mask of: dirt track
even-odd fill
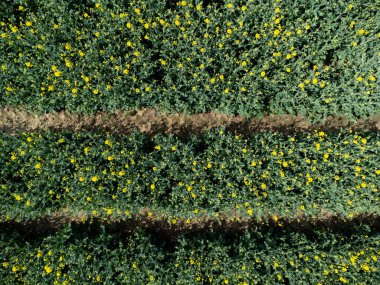
[[[62,227],[69,224],[89,229],[97,230],[101,227],[104,226],[110,230],[127,234],[133,232],[138,229],[144,229],[155,233],[161,236],[175,236],[182,233],[191,232],[199,232],[210,231],[224,233],[238,232],[250,228],[254,228],[260,230],[267,230],[271,229],[282,230],[289,230],[306,233],[311,232],[316,229],[322,229],[334,232],[343,232],[348,233],[353,231],[358,225],[368,225],[373,231],[380,231],[380,215],[373,213],[364,213],[358,214],[351,218],[326,211],[321,212],[318,216],[313,218],[302,215],[298,215],[293,217],[285,217],[270,215],[263,217],[254,217],[246,218],[238,216],[232,216],[221,213],[218,218],[205,216],[200,216],[191,220],[179,219],[175,221],[153,214],[148,216],[149,209],[144,209],[130,218],[125,218],[121,219],[112,217],[104,218],[95,217],[84,213],[73,215],[65,211],[61,211],[48,216],[26,221],[8,220],[4,220],[0,222],[0,226],[4,231],[15,230],[30,235],[48,234],[56,231]]]
[[[288,133],[300,131],[307,132],[311,132],[315,130],[322,130],[328,132],[338,131],[342,129],[355,131],[364,130],[380,131],[380,114],[372,117],[355,122],[351,122],[344,118],[340,117],[329,117],[323,122],[315,124],[310,124],[305,118],[288,115],[274,115],[266,116],[261,119],[248,119],[242,116],[229,116],[222,114],[212,113],[204,113],[188,116],[181,114],[173,114],[171,115],[161,114],[152,109],[144,109],[130,114],[120,111],[111,114],[104,112],[93,115],[85,115],[71,114],[67,112],[57,112],[40,115],[33,114],[22,110],[8,108],[4,108],[0,110],[0,130],[6,132],[14,134],[20,131],[31,131],[52,129],[59,130],[81,131],[83,130],[127,134],[137,129],[148,135],[153,135],[159,133],[169,133],[180,136],[185,136],[190,133],[201,134],[213,127],[224,126],[228,129],[244,135],[259,131],[267,130]]]

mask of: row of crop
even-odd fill
[[[33,111],[69,110],[89,113],[100,110],[133,109],[156,106],[166,111],[195,113],[216,110],[227,113],[255,116],[264,112],[302,114],[314,119],[324,118],[327,114],[338,114],[356,118],[376,113],[380,104],[379,83],[380,11],[376,2],[363,0],[350,4],[343,0],[310,2],[306,0],[293,2],[281,1],[177,1],[179,2],[146,0],[140,1],[100,0],[96,2],[55,0],[26,2],[13,0],[0,5],[0,105],[26,106]]]
[[[237,136],[220,128],[209,131],[202,137],[193,136],[183,139],[168,135],[157,135],[151,138],[136,132],[129,136],[117,136],[106,134],[58,132],[23,133],[16,136],[0,133],[0,165],[0,197],[1,201],[0,210],[3,217],[34,217],[67,208],[71,213],[86,212],[92,215],[112,215],[129,217],[145,207],[155,213],[162,213],[174,219],[202,215],[218,216],[218,212],[238,214],[243,216],[262,215],[266,213],[279,214],[283,217],[299,214],[316,214],[324,211],[339,213],[349,217],[366,212],[379,213],[380,137],[378,132],[356,133],[349,132],[327,134],[321,131],[309,135],[298,133],[291,137],[282,134],[267,132],[256,133],[248,137]]]
[[[3,284],[157,284],[292,284],[378,284],[380,280],[380,235],[371,234],[364,227],[358,231],[362,234],[348,236],[315,231],[311,236],[289,232],[258,232],[251,230],[238,235],[225,236],[213,233],[182,235],[170,240],[160,239],[154,235],[139,231],[128,237],[110,233],[101,229],[94,233],[67,227],[51,236],[27,237],[16,232],[1,230],[0,235],[0,279]]]

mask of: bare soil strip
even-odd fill
[[[20,131],[32,131],[52,129],[54,130],[87,131],[97,131],[113,133],[126,134],[133,132],[136,129],[148,135],[153,135],[159,133],[169,133],[179,136],[185,136],[191,133],[197,134],[201,134],[214,127],[224,126],[229,130],[245,135],[255,132],[268,130],[286,133],[291,133],[300,131],[305,132],[312,132],[316,130],[320,130],[328,132],[340,131],[341,129],[357,131],[365,130],[380,131],[380,114],[356,122],[352,122],[342,117],[329,117],[323,122],[312,124],[306,119],[300,116],[284,115],[268,115],[260,119],[256,118],[251,119],[241,116],[230,116],[213,112],[197,114],[188,116],[183,114],[173,114],[169,115],[160,113],[153,109],[144,109],[131,113],[120,111],[113,113],[104,112],[93,115],[81,115],[62,111],[38,115],[18,109],[8,108],[4,108],[0,110],[0,130],[8,133],[15,134]]]
[[[138,229],[144,229],[155,233],[162,236],[175,236],[182,233],[211,231],[225,233],[240,232],[246,229],[253,228],[263,230],[275,229],[280,230],[289,230],[306,233],[316,229],[323,229],[335,232],[350,232],[360,225],[365,225],[369,226],[371,230],[380,231],[380,215],[373,213],[362,213],[350,218],[346,216],[325,211],[321,212],[316,218],[308,217],[302,214],[291,217],[284,217],[272,215],[268,215],[264,217],[254,217],[246,218],[239,216],[233,216],[220,213],[218,218],[205,216],[196,217],[190,220],[186,219],[179,219],[175,220],[166,218],[155,214],[148,215],[149,209],[146,208],[128,218],[98,217],[83,213],[73,215],[64,210],[53,214],[36,219],[25,221],[19,221],[14,219],[8,220],[1,219],[0,226],[1,230],[17,230],[29,234],[39,235],[54,232],[68,224],[89,228],[93,227],[97,228],[104,226],[109,229],[122,233],[131,233]]]

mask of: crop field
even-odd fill
[[[157,285],[188,284],[249,285],[254,284],[317,285],[340,284],[380,284],[380,1],[232,0],[201,1],[105,0],[8,0],[0,3],[0,284],[142,284]]]

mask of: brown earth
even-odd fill
[[[230,116],[213,112],[209,113],[202,113],[188,116],[180,113],[168,115],[160,113],[153,109],[144,109],[131,113],[120,111],[113,113],[102,112],[94,115],[82,115],[65,112],[54,112],[41,115],[34,114],[20,109],[4,108],[0,110],[0,130],[8,133],[15,134],[20,131],[31,131],[53,129],[53,130],[88,131],[98,131],[114,133],[127,134],[132,132],[136,129],[148,135],[153,135],[159,133],[170,133],[179,136],[185,136],[190,133],[201,134],[213,127],[225,126],[227,130],[235,131],[244,135],[259,131],[277,131],[285,133],[291,133],[299,131],[308,132],[312,132],[316,130],[320,130],[328,132],[340,131],[341,129],[357,131],[364,130],[380,131],[380,114],[354,122],[348,120],[342,117],[328,117],[325,121],[314,124],[310,124],[308,120],[300,116],[284,115],[272,115],[266,116],[260,119],[256,118],[251,119],[241,116]]]
[[[236,215],[228,215],[224,213],[220,213],[218,218],[206,216],[201,216],[191,219],[189,222],[185,219],[177,219],[175,223],[164,216],[154,213],[149,217],[148,215],[149,209],[145,208],[128,218],[106,217],[99,217],[84,213],[73,214],[69,213],[67,209],[43,217],[30,220],[21,221],[16,219],[5,220],[0,217],[0,228],[3,230],[16,230],[28,234],[34,235],[49,234],[56,231],[64,226],[69,224],[85,228],[98,229],[103,226],[116,232],[128,234],[140,229],[144,229],[163,237],[174,237],[182,233],[190,233],[209,231],[224,233],[240,232],[246,229],[251,228],[262,230],[276,229],[277,230],[289,230],[306,233],[316,229],[322,229],[337,232],[350,232],[360,225],[368,225],[371,230],[380,231],[380,216],[375,213],[360,213],[350,218],[346,216],[326,211],[321,211],[321,213],[315,217],[310,217],[303,214],[296,215],[292,217],[285,217],[270,215],[259,217],[244,217]]]

